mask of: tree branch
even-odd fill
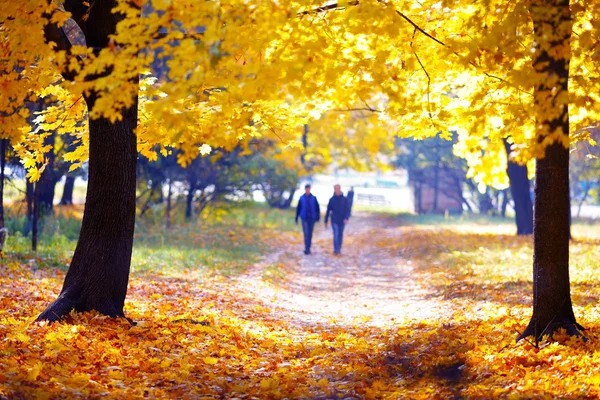
[[[344,112],[361,111],[367,111],[376,113],[380,113],[383,111],[376,109],[375,109],[369,106],[370,107],[358,108],[338,109],[334,109],[330,111],[340,112]]]
[[[419,26],[407,16],[399,10],[394,9],[395,13],[407,22],[414,27],[414,29],[427,37],[437,43],[444,47],[449,48],[447,44],[431,35]],[[474,67],[487,77],[505,83],[521,92],[528,94],[533,96],[533,93],[528,92],[521,89],[515,86],[509,82],[504,79],[494,75],[488,73],[482,70],[481,66],[472,61],[470,61],[467,63]],[[453,54],[460,58],[463,58],[457,51],[453,51]],[[383,0],[378,0],[378,2],[387,6],[388,4]]]
[[[297,16],[301,17],[305,15],[312,14],[316,14],[332,10],[343,10],[350,6],[355,6],[359,4],[359,0],[353,0],[344,5],[341,5],[337,2],[329,4],[313,9],[300,12],[297,13]]]
[[[67,53],[67,57],[79,57],[71,53],[72,44],[69,39],[63,28],[54,23],[47,23],[44,28],[44,34],[47,41],[55,43],[57,51],[64,51]],[[67,68],[60,72],[65,80],[73,81],[77,75],[77,72],[71,71]],[[50,22],[51,16],[47,13],[45,16]]]
[[[431,78],[427,70],[426,70],[419,57],[413,46],[413,41],[416,33],[419,29],[418,30],[415,24],[415,29],[413,33],[413,36],[410,43],[410,46],[419,64],[426,75],[427,77],[427,95],[428,111],[429,117],[433,126],[435,127],[435,123],[433,120],[433,116],[431,110],[430,92],[430,88]]]

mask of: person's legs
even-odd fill
[[[343,223],[339,225],[338,235],[338,253],[341,253],[341,249],[343,242],[343,236],[345,225]]]
[[[312,230],[310,226],[310,222],[306,220],[302,219],[302,223],[304,238],[305,249],[304,251],[307,255],[310,249],[310,237],[312,233]]]
[[[341,253],[342,249],[342,239],[344,232],[344,225],[342,224],[338,224],[332,223],[331,225],[333,228],[333,249],[334,253],[339,254]]]
[[[309,221],[308,224],[308,237],[305,236],[305,244],[307,252],[310,254],[311,250],[312,241],[312,237],[315,223],[315,221]]]
[[[339,254],[341,249],[340,234],[340,225],[337,224],[332,222],[333,235],[334,253]]]

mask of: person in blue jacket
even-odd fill
[[[295,221],[297,225],[299,216],[302,221],[305,247],[304,254],[311,254],[311,248],[312,236],[315,223],[320,220],[320,207],[316,197],[311,194],[311,187],[308,183],[305,187],[305,193],[300,198],[297,205]]]

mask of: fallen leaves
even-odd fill
[[[125,312],[137,325],[91,313],[69,315],[68,322],[51,324],[32,322],[37,314],[57,295],[64,273],[55,269],[35,269],[14,259],[4,259],[0,274],[0,395],[12,398],[204,398],[402,398],[419,399],[442,398],[595,398],[600,396],[600,381],[596,372],[600,364],[597,265],[588,262],[598,253],[595,237],[575,243],[573,281],[576,315],[587,329],[588,342],[558,334],[555,341],[542,343],[538,350],[527,342],[513,343],[518,331],[522,330],[530,313],[530,264],[521,255],[530,255],[530,239],[484,233],[478,228],[451,226],[441,229],[415,226],[394,228],[388,236],[370,235],[362,250],[399,254],[414,267],[415,278],[447,312],[434,319],[411,320],[409,306],[406,318],[384,326],[364,322],[299,322],[288,320],[278,304],[261,301],[226,277],[202,273],[194,270],[155,272],[132,276]]]

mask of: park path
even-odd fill
[[[325,229],[322,222],[315,226],[312,255],[302,255],[303,243],[301,234],[289,234],[275,251],[263,257],[262,261],[248,270],[238,281],[241,289],[250,293],[253,297],[266,303],[275,310],[286,315],[288,321],[298,324],[317,324],[334,322],[344,324],[365,324],[375,326],[384,326],[402,321],[438,318],[443,310],[439,302],[427,297],[427,287],[416,281],[413,266],[380,244],[387,243],[402,234],[400,229],[388,220],[373,214],[360,213],[352,218],[345,231],[342,256],[333,256],[331,228]],[[268,280],[269,268],[284,268],[286,277],[276,282]]]

